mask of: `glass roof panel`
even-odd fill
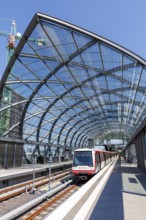
[[[62,93],[66,92],[66,90],[62,84],[57,84],[57,85],[56,87],[56,83],[51,82],[47,82],[46,85],[50,88],[53,93],[54,91],[54,94],[59,95],[64,94]]]
[[[108,89],[113,90],[117,88],[120,88],[122,84],[121,81],[120,81],[115,78],[108,76],[107,75],[106,79],[108,82]]]
[[[135,59],[134,61],[134,58],[127,56],[124,54],[123,57],[123,65],[126,66],[127,66],[127,68],[134,64],[136,61]]]
[[[81,56],[83,60],[83,62],[88,68],[88,66],[97,68],[98,69],[103,69],[103,66],[100,52],[98,44],[95,44],[88,48],[84,51],[81,54]]]
[[[71,54],[76,51],[76,46],[75,46],[73,38],[71,33],[70,30],[65,29],[65,28],[63,29],[59,26],[55,26],[54,24],[42,22],[43,27],[45,30],[50,40],[54,46],[54,47],[59,55],[60,54],[63,59],[63,60],[67,59],[70,55]]]
[[[26,97],[26,98],[30,96],[32,93],[34,91],[27,86],[28,85],[22,84],[18,81],[18,83],[14,83],[9,85],[8,87],[13,90],[16,94],[18,94],[22,97]],[[34,87],[36,87],[35,84]]]
[[[146,87],[146,69],[144,68],[142,72],[141,78],[140,81],[139,86],[144,87]]]
[[[96,90],[100,92],[101,90],[99,89],[103,89],[101,88],[106,89],[107,89],[107,85],[105,75],[101,75],[103,76],[96,78],[93,80],[92,81],[93,84],[96,89]]]
[[[70,70],[72,75],[73,75],[75,81],[81,82],[87,79],[88,77],[89,79],[89,76],[85,68],[79,66],[75,64],[74,66],[72,63],[72,61],[70,65],[70,62],[68,66]]]
[[[83,46],[88,44],[92,39],[91,37],[84,35],[83,35],[80,33],[73,32],[74,38],[78,47],[79,48],[83,47]]]
[[[103,61],[104,69],[107,71],[113,69],[117,67],[121,67],[122,63],[122,57],[121,53],[117,51],[113,48],[109,47],[108,45],[100,44],[101,54]]]
[[[31,75],[30,71],[23,66],[22,63],[21,63],[18,61],[16,61],[15,66],[16,67],[12,68],[11,72],[8,77],[8,81],[15,80],[21,78],[22,76],[26,76],[25,79],[27,79],[28,75],[27,77],[27,74],[30,74]],[[29,76],[29,77],[33,77],[31,76]]]

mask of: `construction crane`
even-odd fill
[[[11,21],[11,28],[10,33],[6,31],[1,31],[0,29],[0,36],[3,36],[8,38],[8,43],[6,49],[7,47],[7,65],[15,49],[15,42],[16,40],[20,40],[22,36],[21,37],[21,33],[18,33],[16,30],[16,24],[15,20],[1,19],[0,20],[0,21],[4,20],[5,21]],[[32,42],[38,45],[39,46],[41,46],[46,45],[44,40],[42,39],[35,39],[29,38],[28,41]]]
[[[8,53],[7,56],[7,61],[8,63],[14,51],[15,47],[15,39],[16,39],[20,40],[21,38],[21,34],[18,35],[17,31],[16,33],[16,23],[14,19],[12,22],[11,30],[9,35],[8,38],[7,53]]]
[[[21,39],[21,34],[19,33],[17,33],[16,28],[16,24],[15,20],[1,19],[0,20],[1,21],[11,21],[11,28],[10,32],[4,31],[0,31],[0,36],[2,36],[7,37],[8,41],[7,48],[6,46],[7,50],[7,63],[8,63],[14,51],[15,47],[15,41],[16,39],[19,40]]]

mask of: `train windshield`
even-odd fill
[[[93,166],[92,151],[75,151],[74,153],[73,166]]]

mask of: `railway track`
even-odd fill
[[[48,180],[48,176],[46,177],[38,178],[35,180],[35,184],[36,190],[34,193],[30,193],[32,189],[32,181],[28,181],[24,183],[18,184],[14,186],[9,187],[0,190],[0,218],[7,213],[11,212],[12,211],[18,207],[28,203],[32,200],[36,199],[37,198],[46,193],[47,190],[48,192],[49,187],[47,183],[51,184],[51,188],[55,187],[60,184],[67,179],[72,178],[71,174],[71,170],[67,170],[67,171],[63,172],[65,171],[54,173]],[[27,187],[27,192],[26,189],[26,185]],[[50,183],[49,183],[49,179],[50,179]],[[8,218],[4,219],[5,220]]]
[[[37,217],[37,219],[42,219],[42,215],[44,217],[66,199],[78,189],[78,186],[76,181],[74,184],[73,180],[69,180],[64,183],[61,184],[50,191],[33,199],[34,200],[30,201],[23,205],[18,208],[15,209],[4,215],[0,216],[0,219],[3,220],[21,219],[21,220],[35,219],[36,215]]]
[[[28,180],[30,181],[26,181],[22,183],[17,184],[10,186],[0,189],[0,194],[2,194],[10,191],[15,189],[19,187],[22,187],[28,185],[33,184],[33,180]],[[67,170],[57,172],[52,174],[51,173],[51,177],[61,174],[65,172],[71,172],[71,169],[65,169]],[[44,180],[50,177],[48,176],[50,175],[46,175],[46,176],[35,178],[35,183],[39,181]]]
[[[37,217],[37,219],[42,219],[47,216],[65,200],[70,196],[77,190],[78,186],[76,184],[74,185],[69,186],[60,192],[48,201],[46,201],[38,207],[34,209],[29,213],[18,219],[28,220],[32,220],[36,218],[34,217]]]
[[[69,196],[73,194],[78,188],[78,182],[73,182],[73,180],[69,180],[64,183],[62,183],[58,186],[53,188],[48,192],[37,196],[32,194],[32,196],[36,196],[36,199],[35,197],[30,201],[23,205],[20,205],[20,207],[2,216],[0,216],[0,220],[32,220],[30,219],[36,220],[43,219],[51,214],[53,210],[67,199],[69,198]],[[99,177],[97,182],[100,182],[106,172],[106,169]],[[97,183],[94,184],[97,185]]]
[[[35,181],[33,185],[33,181],[28,181],[24,183],[18,184],[14,186],[8,187],[4,189],[0,189],[0,202],[4,201],[19,195],[28,191],[33,190],[33,187],[35,187],[35,189],[39,188],[49,183],[49,179],[51,183],[51,181],[55,181],[71,174],[71,170],[69,170],[65,172],[60,172],[56,174],[51,175],[50,179],[49,176],[38,178]]]

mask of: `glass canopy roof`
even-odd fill
[[[124,48],[106,39],[73,25],[49,16],[43,14],[37,13],[32,20],[29,25],[17,47],[5,71],[1,84],[1,93],[3,90],[0,113],[1,111],[0,130],[1,136],[8,137],[14,137],[28,141],[72,147],[81,147],[88,146],[88,141],[92,139],[101,141],[113,134],[116,139],[120,135],[130,138],[134,133],[146,115],[146,75],[145,60]]]

